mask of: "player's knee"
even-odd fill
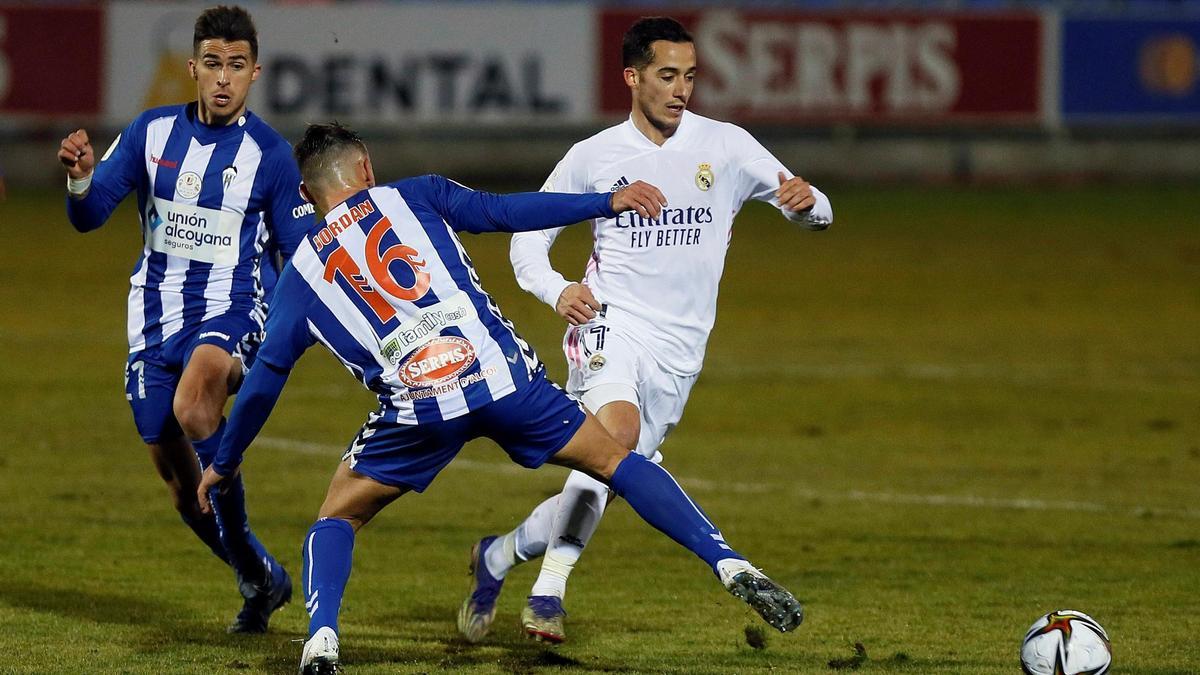
[[[179,513],[186,519],[196,520],[202,517],[202,515],[195,491],[183,489],[180,485],[172,483],[168,483],[174,508]]]
[[[596,417],[611,437],[624,448],[631,450],[636,450],[640,434],[640,415],[636,406],[624,401],[616,401],[602,406]]]
[[[174,414],[180,426],[189,439],[196,441],[207,439],[215,433],[220,423],[220,411],[209,411],[206,407],[195,402],[185,402],[176,397],[174,404]]]
[[[616,442],[607,446],[604,451],[595,455],[592,459],[592,464],[590,468],[593,474],[605,483],[609,484],[614,473],[621,462],[629,455],[631,451],[619,446]]]
[[[624,448],[630,450],[635,450],[637,446],[639,438],[639,430],[636,425],[632,426],[624,425],[610,430],[610,435],[612,435],[615,441]]]

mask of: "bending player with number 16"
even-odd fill
[[[565,194],[547,192],[501,196],[473,191],[434,175],[377,186],[366,148],[354,133],[336,124],[311,126],[295,150],[307,194],[325,220],[308,235],[282,273],[263,344],[232,411],[229,427],[215,462],[205,471],[198,494],[203,503],[209,490],[236,474],[245,450],[267,419],[297,358],[316,341],[323,343],[380,401],[338,465],[318,517],[304,541],[304,592],[311,619],[301,662],[302,673],[331,673],[339,667],[338,611],[348,578],[355,533],[386,505],[409,490],[423,491],[469,439],[488,436],[517,463],[530,468],[549,462],[584,472],[622,494],[642,518],[700,557],[765,618],[785,630],[801,621],[799,603],[785,590],[744,572],[749,566],[664,469],[619,446],[576,400],[546,379],[543,366],[484,290],[455,232],[525,231],[632,212],[644,218],[658,217],[665,202],[658,189],[639,181],[613,193]]]

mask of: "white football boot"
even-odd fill
[[[717,567],[721,581],[730,593],[747,603],[770,625],[781,632],[787,632],[795,629],[802,623],[804,616],[803,607],[790,592],[770,579],[759,570],[746,561],[732,558],[719,561]]]
[[[339,660],[339,640],[337,635],[330,627],[321,627],[305,644],[303,650],[299,671],[301,675],[335,675],[341,672]]]

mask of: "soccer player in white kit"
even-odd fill
[[[686,112],[696,71],[696,52],[691,35],[673,18],[642,18],[629,29],[623,39],[624,79],[632,94],[631,118],[575,145],[560,162],[542,189],[569,192],[616,190],[640,179],[659,186],[668,201],[659,218],[649,219],[630,213],[591,221],[595,243],[582,283],[570,282],[550,266],[549,250],[561,229],[514,234],[510,255],[520,286],[553,307],[569,324],[563,343],[569,369],[568,391],[580,397],[619,443],[654,461],[662,460],[658,448],[678,420],[702,365],[706,343],[715,319],[716,298],[735,215],[750,198],[770,202],[784,217],[806,230],[823,230],[832,223],[832,207],[824,194],[790,172],[743,128]],[[571,473],[561,493],[541,503],[514,531],[499,537],[484,537],[471,550],[472,588],[459,614],[459,631],[470,641],[479,641],[489,631],[504,576],[512,566],[544,554],[542,568],[522,615],[523,630],[532,638],[555,643],[565,640],[562,600],[568,576],[596,528],[612,493],[601,483],[577,471]]]

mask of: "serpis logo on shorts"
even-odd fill
[[[476,361],[476,352],[470,342],[463,338],[455,336],[439,336],[431,340],[412,354],[400,364],[398,374],[402,382],[410,388],[427,387],[435,386],[454,379],[468,369]]]

